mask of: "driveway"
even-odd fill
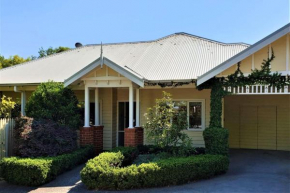
[[[166,193],[171,192],[191,192],[195,193],[204,192],[221,192],[225,193],[242,192],[249,192],[262,193],[266,192],[277,193],[290,193],[290,152],[277,151],[251,150],[231,150],[230,156],[231,162],[229,171],[225,174],[208,180],[204,180],[190,183],[184,185],[167,187],[125,191],[121,192],[138,192],[142,193],[153,192],[162,192]],[[87,191],[84,186],[80,181],[79,176],[79,172],[83,166],[83,165],[62,175],[52,182],[38,188],[32,188],[10,185],[4,182],[0,182],[0,192],[29,192],[33,193],[48,192],[95,192],[93,191]],[[106,191],[97,191],[101,193]]]

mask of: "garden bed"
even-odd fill
[[[117,190],[164,186],[180,184],[186,183],[192,181],[209,178],[219,174],[225,173],[228,169],[229,164],[229,160],[227,156],[219,155],[207,155],[195,153],[189,151],[189,155],[183,154],[183,156],[179,155],[175,155],[169,150],[164,151],[157,148],[148,148],[145,152],[146,146],[142,148],[121,148],[113,150],[119,152],[106,152],[101,154],[93,159],[89,160],[85,167],[81,172],[81,178],[86,187],[91,189]],[[149,160],[143,159],[144,162],[148,162],[150,163],[139,163],[133,162],[139,159],[140,162],[140,156],[151,157]]]
[[[64,172],[71,169],[80,164],[85,162],[94,155],[94,148],[91,146],[79,149],[71,153],[61,155],[53,157],[24,158],[14,157],[9,158],[5,158],[0,161],[0,179],[1,177],[7,182],[19,185],[34,186],[38,186],[44,184],[53,180],[59,175]]]

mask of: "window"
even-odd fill
[[[204,100],[200,99],[199,100],[181,101],[174,101],[174,107],[175,111],[181,112],[182,111],[186,111],[187,115],[188,127],[187,129],[192,130],[203,130],[205,127],[205,111]]]
[[[189,126],[189,128],[198,129],[202,129],[202,102],[189,102],[189,110],[188,114],[189,122],[188,120]]]

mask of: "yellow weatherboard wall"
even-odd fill
[[[269,54],[269,46],[273,49],[275,57],[275,58],[271,64],[271,68],[274,73],[276,71],[281,72],[286,71],[286,51],[287,39],[287,35],[286,35],[266,46],[249,56],[243,60],[241,62],[240,68],[243,73],[251,73],[252,68],[261,69],[261,67],[263,60],[268,58]],[[221,75],[226,76],[231,74],[234,73],[237,68],[237,64],[235,64],[221,73]],[[289,50],[289,56],[290,54],[290,48]],[[289,43],[290,45],[290,39],[289,41],[288,45]]]
[[[230,148],[242,148],[261,149],[284,150],[290,150],[290,95],[275,95],[251,96],[233,95],[225,97],[225,128],[229,129],[230,134],[229,139]]]
[[[271,46],[274,52],[275,58],[271,64],[272,70],[273,71],[285,71],[286,69],[286,40],[287,40],[286,36],[283,36],[283,37],[272,43]]]
[[[250,57],[245,58],[241,63],[240,67],[241,71],[246,73],[250,73],[252,69],[252,56],[248,56]]]

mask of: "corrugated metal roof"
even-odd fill
[[[239,43],[228,44],[215,41],[184,33],[176,33],[153,41],[109,44],[103,44],[103,55],[115,63],[123,67],[130,69],[140,75],[147,80],[172,80],[195,79],[206,72],[240,52],[250,45]],[[0,84],[25,84],[45,82],[49,80],[53,80],[58,82],[62,82],[76,73],[100,57],[100,45],[88,45],[36,60],[0,70]]]

